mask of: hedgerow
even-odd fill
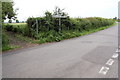
[[[59,27],[59,20],[58,18],[54,18],[52,13],[48,12],[46,12],[44,17],[38,17],[36,18],[32,17],[28,18],[26,22],[27,22],[27,25],[9,25],[11,24],[5,25],[4,29],[5,28],[8,31],[13,31],[11,32],[22,34],[22,35],[32,37],[41,41],[37,42],[40,43],[49,42],[58,41],[71,38],[80,36],[88,33],[93,32],[97,30],[105,29],[104,28],[105,26],[109,26],[113,24],[116,21],[112,19],[107,19],[99,17],[95,17],[81,18],[70,18],[68,15],[66,18],[62,18],[61,20],[61,24]],[[87,33],[82,33],[85,32]],[[37,32],[38,29],[38,33]],[[37,27],[38,25],[38,28]]]
[[[33,36],[37,34],[33,34],[31,33],[35,33],[36,29],[36,23],[34,26],[34,22],[35,24],[37,19],[38,21],[38,26],[39,24],[38,31],[41,32],[45,31],[45,32],[53,30],[57,32],[59,32],[59,28],[61,28],[61,30],[73,30],[77,31],[76,30],[78,31],[87,30],[95,28],[103,27],[104,26],[108,26],[114,23],[114,20],[112,19],[106,19],[98,17],[83,18],[69,18],[69,17],[61,19],[61,26],[57,25],[59,24],[58,21],[59,23],[58,19],[54,18],[46,19],[46,17],[43,17],[39,18],[28,18],[27,22],[29,30],[29,32],[32,34],[29,34]]]
[[[4,29],[8,31],[11,31],[15,33],[23,34],[24,36],[28,36],[29,34],[28,26],[26,25],[14,25],[6,24],[5,26],[4,24]]]

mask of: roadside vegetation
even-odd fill
[[[4,33],[6,32],[2,32],[2,51],[11,49],[10,45],[9,47],[9,43],[8,36]]]
[[[4,24],[3,27],[3,37],[2,35],[3,43],[2,41],[3,47],[3,51],[11,49],[16,47],[12,47],[9,45],[9,41],[5,32],[12,32],[17,35],[16,37],[22,40],[27,41],[31,43],[37,43],[39,44],[49,42],[57,42],[63,40],[72,38],[77,37],[88,34],[105,29],[109,27],[115,23],[115,20],[113,19],[108,19],[97,17],[79,18],[71,18],[68,14],[64,12],[60,12],[61,9],[60,8],[56,8],[56,10],[52,13],[47,11],[46,13],[45,11],[45,16],[43,17],[38,17],[36,18],[32,17],[27,19],[26,23],[12,23]],[[55,15],[59,14],[64,17],[63,18],[59,19],[59,18],[52,17]],[[65,17],[63,16],[67,16]]]
[[[29,40],[30,42],[35,43],[40,43],[38,44],[49,42],[61,41],[62,40],[76,37],[84,35],[98,31],[105,29],[109,27],[114,24],[115,21],[112,19],[106,19],[98,17],[82,18],[67,18],[63,19],[61,24],[63,25],[59,26],[58,24],[58,20],[53,18],[54,21],[46,21],[49,19],[44,19],[47,17],[40,17],[42,18],[30,18],[27,20],[27,24],[9,24],[5,25],[4,29],[7,31],[9,31],[22,35],[19,38],[26,40],[28,40],[23,37],[24,36],[25,36],[29,37],[33,39],[36,39],[34,40]],[[39,21],[41,21],[38,28],[38,35],[36,32],[36,25],[32,26],[35,22],[36,19]],[[60,30],[58,29],[61,28]]]
[[[2,24],[1,23],[0,25],[2,25],[2,28],[4,26],[4,22],[3,24],[4,20],[9,19],[11,22],[11,19],[15,19],[14,20],[18,17],[16,17],[16,13],[17,9],[15,10],[13,9],[14,3],[12,2],[3,2],[1,3],[0,1],[0,5],[2,5]],[[18,47],[16,46],[12,46],[8,43],[10,42],[8,38],[8,34],[7,36],[5,29],[1,29],[2,35],[2,51],[10,50],[11,49]],[[8,13],[9,13],[9,14],[8,15]]]
[[[116,20],[119,22],[120,22],[120,19]]]
[[[10,50],[13,49],[18,48],[20,47],[16,45],[16,46],[11,45],[9,44],[10,42],[7,35],[6,36],[6,32],[2,32],[2,51]]]

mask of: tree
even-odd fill
[[[112,18],[115,20],[117,20],[117,17],[114,17],[116,18]]]
[[[17,18],[16,23],[19,23],[19,20]]]
[[[55,11],[54,11],[53,15],[65,16],[69,15],[68,14],[62,11],[65,9],[60,9],[59,7],[55,7]]]
[[[16,19],[15,14],[16,16],[16,12],[18,10],[17,8],[16,11],[15,11],[14,12],[13,6],[14,6],[13,2],[2,2],[2,19],[4,20],[8,18],[9,19],[14,19],[15,20]]]
[[[22,21],[22,23],[25,23],[25,21]]]
[[[50,29],[54,29],[53,24],[52,13],[48,11],[46,11],[45,14],[45,20],[46,20],[45,24],[47,27],[48,32]]]
[[[56,23],[57,21],[59,25],[59,30],[57,27],[57,31],[59,31],[59,33],[62,29],[61,23],[67,22],[66,21],[62,19],[67,19],[67,17],[69,17],[67,13],[63,12],[64,9],[60,9],[59,7],[55,7],[55,11],[54,11],[53,15],[56,19]]]
[[[12,23],[12,21],[13,20],[9,19],[8,23]]]

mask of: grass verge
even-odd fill
[[[22,34],[15,34],[15,37],[22,41],[23,41],[27,42],[32,43],[33,39],[29,37],[21,35]]]
[[[14,46],[8,45],[6,46],[2,46],[2,51],[5,51],[17,48],[20,48],[20,46]]]

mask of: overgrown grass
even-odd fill
[[[29,33],[28,27],[26,23],[7,23],[9,24],[5,24],[3,28],[7,31],[10,31],[16,33],[21,34],[25,36],[27,36]]]
[[[72,38],[81,36],[96,32],[102,30],[106,29],[116,24],[115,22],[113,25],[101,27],[96,29],[91,29],[86,31],[86,30],[80,32],[78,31],[71,31],[73,30],[69,31],[63,31],[60,33],[54,32],[56,31],[42,32],[37,35],[37,39],[32,38],[25,36],[21,34],[15,34],[15,37],[21,40],[21,41],[25,41],[31,43],[35,43],[40,44],[48,42],[57,42],[63,40]],[[18,47],[14,47],[10,48],[10,46],[6,46],[6,51],[8,49],[9,50],[15,48],[16,48]]]
[[[16,46],[6,45],[7,46],[2,46],[2,51],[5,51],[17,48],[20,48],[20,46]]]
[[[63,31],[60,33],[59,34],[54,32],[54,31],[47,32],[43,32],[38,35],[38,40],[32,42],[34,43],[38,43],[39,44],[49,42],[54,42],[63,40],[72,38],[81,36],[96,32],[102,30],[106,29],[114,25],[116,25],[116,23],[113,24],[109,26],[100,27],[95,29],[90,29],[86,31],[87,30],[81,31],[83,32],[75,31],[70,30],[72,31]]]
[[[18,25],[16,26],[21,25],[27,25],[27,23],[5,23],[5,25]]]
[[[59,26],[56,26],[56,24],[59,24],[54,22],[54,24],[50,23],[49,25],[50,25],[49,27],[48,24],[45,23],[49,21],[43,21],[41,24],[43,23],[43,25],[41,25],[39,24],[38,30],[39,32],[37,36],[36,31],[36,26],[28,26],[30,23],[30,25],[34,24],[34,20],[35,20],[34,18],[32,23],[31,21],[33,20],[29,19],[30,20],[28,24],[24,23],[25,24],[15,23],[11,23],[6,25],[6,23],[4,29],[7,31],[11,31],[15,33],[15,37],[19,38],[21,40],[28,42],[35,43],[39,44],[49,42],[57,42],[63,40],[72,38],[81,36],[89,34],[95,32],[102,30],[103,30],[112,26],[113,26],[113,23],[115,23],[115,20],[110,19],[106,19],[97,17],[94,18],[73,18],[72,20],[72,18],[64,20],[63,21],[61,27],[61,31],[59,30]],[[8,44],[7,46],[4,47],[6,48],[2,48],[6,50],[12,49]]]
[[[21,39],[19,40],[25,41],[31,43],[40,44],[48,42],[57,42],[63,40],[72,38],[86,35],[92,33],[102,30],[106,29],[116,24],[115,22],[113,25],[101,27],[96,29],[91,29],[86,31],[86,30],[80,32],[78,31],[71,31],[73,30],[69,31],[63,31],[60,33],[59,34],[53,31],[45,32],[38,33],[40,34],[38,35],[36,40],[33,38],[28,37],[21,34],[15,34],[15,37]],[[3,44],[6,44],[2,46],[2,51],[5,51],[17,48],[20,48],[20,46],[10,46],[8,42],[9,40],[7,38],[7,34],[6,37],[4,39],[5,43]]]
[[[5,51],[16,48],[19,48],[19,46],[12,46],[9,44],[9,40],[8,37],[4,31],[2,33],[2,51]]]
[[[120,22],[120,18],[119,20],[116,21]]]
[[[15,37],[22,41],[29,42],[27,43],[32,43],[34,39],[31,38],[23,35],[21,34],[15,34]]]

